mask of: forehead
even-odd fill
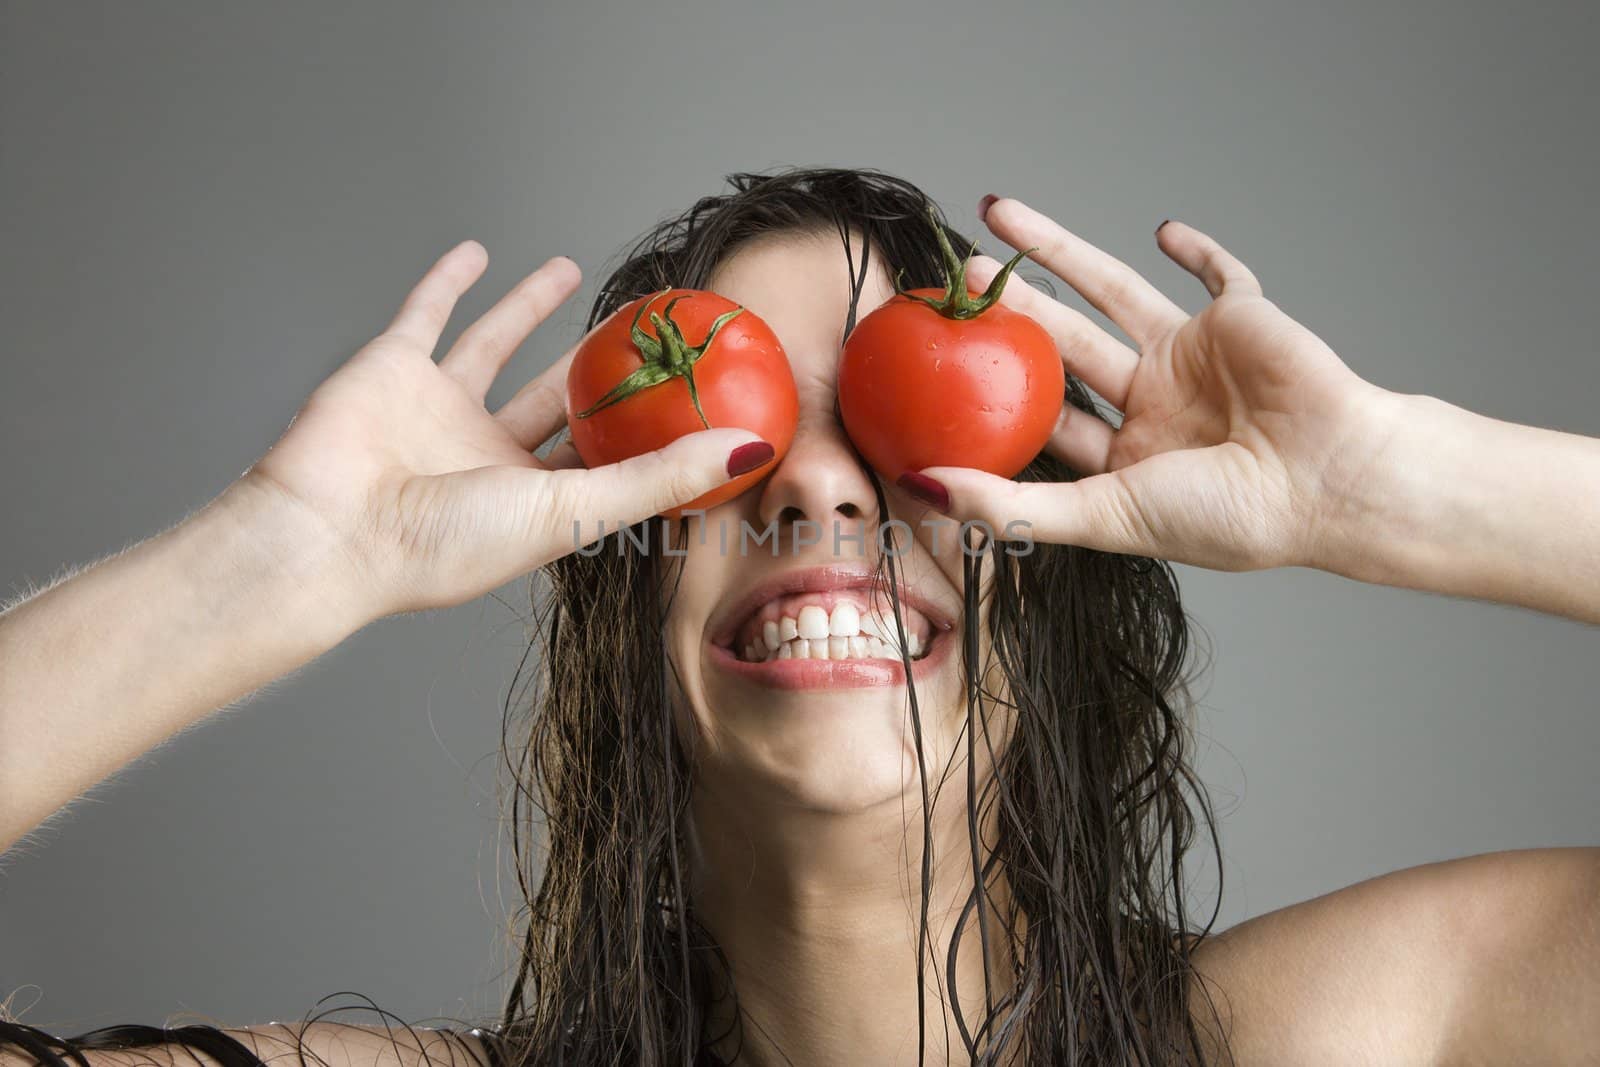
[[[776,234],[755,239],[728,256],[713,273],[706,287],[755,312],[775,331],[800,378],[802,370],[831,376],[843,338],[854,283],[843,242],[836,231]],[[858,320],[895,294],[886,269],[875,248],[857,309]],[[860,268],[862,245],[860,234],[851,232],[851,254],[857,272]]]

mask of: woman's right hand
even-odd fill
[[[579,547],[575,524],[591,542],[602,519],[608,531],[683,504],[729,479],[731,453],[761,438],[745,429],[712,429],[681,438],[665,449],[590,470],[568,448],[549,464],[532,453],[565,424],[565,380],[573,350],[492,414],[485,407],[486,392],[523,340],[578,288],[582,276],[572,260],[555,257],[521,282],[467,330],[437,364],[431,356],[458,298],[484,273],[488,255],[479,243],[467,240],[444,255],[414,288],[388,329],[366,345],[315,390],[277,443],[241,477],[314,522],[308,527],[332,538],[351,571],[347,588],[365,601],[356,608],[369,617],[465,602]],[[739,454],[745,471],[771,457],[758,447]]]

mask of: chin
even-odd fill
[[[908,797],[920,805],[920,783],[910,711],[904,687],[769,694],[761,701],[717,701],[716,694],[707,693],[711,721],[700,725],[710,742],[701,747],[701,773],[760,795],[772,802],[822,813],[850,814]],[[935,699],[944,686],[918,684],[918,702],[922,717],[925,744],[930,748],[928,777],[936,778],[948,752],[947,730],[940,727],[952,698]]]

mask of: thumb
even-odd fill
[[[583,501],[579,506],[589,514],[573,516],[587,527],[602,519],[611,524],[631,524],[689,502],[736,477],[751,474],[769,465],[775,454],[774,447],[750,430],[718,427],[681,437],[664,447],[625,460],[588,469],[551,471],[550,478],[575,482],[570,499]]]
[[[918,478],[903,480],[900,487],[924,503],[935,505],[960,520],[982,522],[999,540],[1025,540],[1074,545],[1109,552],[1146,555],[1156,550],[1155,537],[1134,505],[1120,472],[1107,472],[1067,483],[1019,482],[974,469],[953,467],[929,467],[917,473]],[[945,500],[937,499],[942,489]]]

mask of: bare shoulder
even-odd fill
[[[468,1032],[418,1027],[347,1024],[323,1021],[311,1023],[275,1023],[210,1030],[211,1041],[140,1041],[122,1049],[94,1048],[83,1051],[81,1059],[92,1067],[146,1067],[167,1062],[220,1067],[236,1067],[240,1059],[236,1048],[223,1050],[215,1039],[219,1034],[235,1040],[263,1063],[313,1067],[489,1067],[490,1062],[483,1042]],[[31,1067],[41,1060],[15,1045],[0,1046],[0,1067]]]
[[[1397,1063],[1416,1064],[1590,1063],[1600,1043],[1600,848],[1554,848],[1492,853],[1399,870],[1250,920],[1203,941],[1195,950],[1195,1019],[1203,1030],[1214,1030],[1207,1004],[1214,1005],[1239,1067],[1257,1064]]]
[[[258,1057],[268,1063],[287,1054],[287,1063],[298,1064],[297,1045],[304,1048],[309,1063],[322,1063],[330,1067],[488,1067],[490,1062],[482,1042],[467,1032],[395,1024],[390,1026],[319,1022],[308,1024],[271,1024],[228,1031],[247,1045],[256,1048]]]

